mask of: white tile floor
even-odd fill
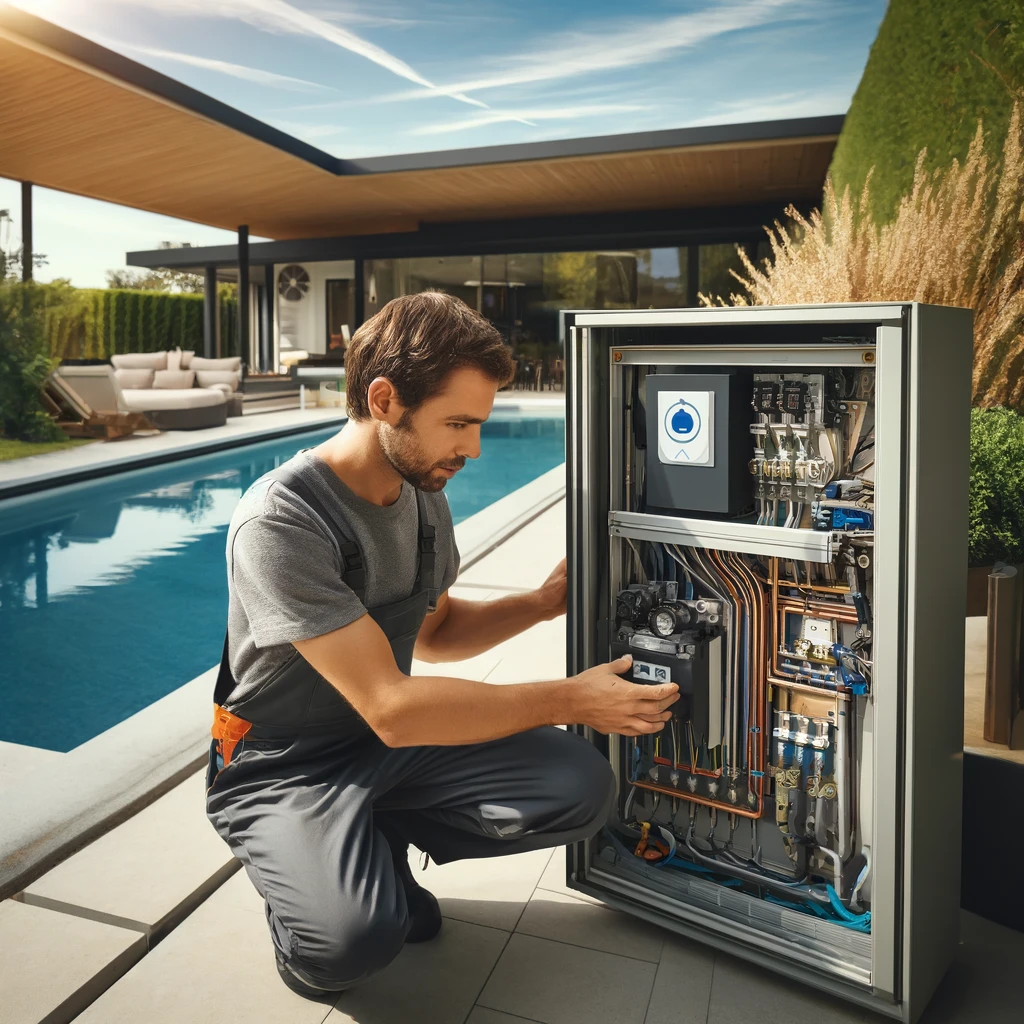
[[[326,1024],[530,1024],[780,1024],[813,1019],[822,1024],[860,1024],[880,1018],[610,909],[565,887],[564,852],[556,849],[498,859],[429,866],[420,880],[439,897],[446,924],[433,943],[407,947],[388,969],[364,987],[322,1003],[306,1001],[287,990],[277,977],[261,904],[245,872],[237,872],[76,1019],[87,1024]],[[1002,1024],[1020,1020],[1018,971],[1024,958],[1024,936],[964,914],[961,952],[921,1024]],[[541,582],[562,555],[564,506],[558,505],[482,561],[458,585],[457,596],[484,599],[509,587],[531,587]],[[498,664],[476,668],[489,679],[527,678],[535,668],[550,668],[549,678],[564,670],[564,619],[549,631],[547,623],[496,649]],[[35,958],[23,949],[22,958],[38,973],[41,960],[62,980],[71,968],[55,952],[62,937],[54,933],[39,940]],[[7,1024],[27,1024],[41,1019],[35,1011],[11,1017],[2,988],[15,984],[0,959],[0,1018]],[[423,666],[433,674],[455,667]]]

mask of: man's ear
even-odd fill
[[[372,418],[386,422],[393,426],[400,420],[404,409],[398,399],[396,390],[390,381],[383,377],[378,377],[371,382],[367,391],[367,404]]]

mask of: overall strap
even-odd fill
[[[435,582],[436,551],[435,546],[435,527],[427,521],[425,502],[421,491],[416,489],[419,526],[419,560],[415,584],[417,591],[426,589],[428,596],[428,611],[433,612],[436,608],[439,592]]]
[[[323,504],[294,468],[286,466],[275,473],[275,479],[301,498],[317,514],[327,527],[338,544],[342,561],[342,581],[353,591],[360,602],[365,604],[366,572],[361,552],[357,544],[342,531],[333,516],[331,516]]]

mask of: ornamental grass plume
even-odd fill
[[[1024,147],[1022,143],[1021,102],[1015,102],[999,161],[991,165],[984,151],[984,133],[980,122],[963,164],[957,160],[931,174],[924,169],[926,150],[919,152],[911,192],[901,200],[894,220],[876,225],[870,211],[870,172],[857,202],[852,201],[848,187],[838,199],[830,179],[826,182],[822,207],[805,217],[791,205],[785,212],[792,224],[767,229],[773,256],[759,267],[739,248],[746,276],[732,272],[746,292],[723,297],[700,295],[702,305],[750,305],[874,301],[908,301],[968,307],[974,310],[973,403],[981,407],[1003,405],[1024,409]]]

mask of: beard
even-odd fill
[[[384,422],[378,426],[378,440],[384,456],[395,471],[415,488],[428,493],[437,492],[444,488],[449,478],[438,470],[440,469],[459,470],[465,465],[465,457],[450,461],[435,462],[426,457],[413,430],[404,424],[405,416],[394,429]]]

